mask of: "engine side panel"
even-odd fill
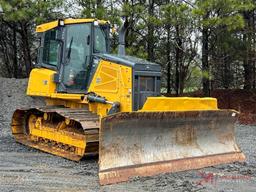
[[[116,102],[120,102],[121,106],[120,111],[124,112],[128,112],[132,111],[132,67],[127,66],[104,60],[101,60],[95,73],[89,88],[87,92],[92,92],[104,97],[109,101]],[[102,116],[106,115],[111,106],[109,105],[97,103],[89,103],[90,110]]]

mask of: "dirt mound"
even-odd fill
[[[42,98],[36,97],[30,97],[26,95],[26,90],[28,79],[15,79],[1,78],[0,76],[0,96],[1,94],[0,107],[1,112],[0,115],[0,123],[5,124],[9,124],[13,113],[15,109],[25,107],[36,106],[40,106],[45,105],[44,101]],[[9,130],[4,130],[7,131]]]
[[[212,97],[217,97],[218,101],[219,108],[224,109],[234,109],[240,112],[239,118],[239,122],[245,124],[256,124],[256,90],[240,90],[236,89],[238,90],[216,90],[212,92]]]

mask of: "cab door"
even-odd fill
[[[92,53],[91,44],[91,32],[92,30],[91,23],[83,23],[81,24],[76,24],[66,25],[64,31],[65,38],[63,52],[63,61],[61,65],[60,72],[60,76],[61,82],[58,87],[59,92],[77,93],[81,93],[85,92],[86,88],[86,84],[87,74],[91,58]]]

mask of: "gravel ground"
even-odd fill
[[[43,99],[25,96],[25,92],[27,81],[26,79],[22,80],[0,78],[0,168],[0,191],[94,191],[148,191],[209,191],[228,192],[247,191],[256,192],[256,126],[252,126],[236,125],[237,141],[248,159],[243,163],[236,163],[212,167],[199,170],[165,174],[152,177],[136,178],[129,182],[119,184],[100,187],[98,183],[98,178],[97,174],[98,170],[97,159],[85,159],[77,163],[23,146],[15,142],[10,133],[10,119],[13,112],[16,108],[27,106],[44,105]]]

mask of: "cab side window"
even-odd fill
[[[101,27],[95,27],[95,39],[94,43],[95,43],[94,51],[97,53],[106,53],[107,51],[106,38],[104,32],[99,28]]]
[[[44,39],[43,52],[43,56],[42,60],[44,64],[50,65],[53,66],[57,66],[58,62],[58,51],[60,47],[60,45],[59,41],[56,40],[57,32],[57,30],[53,30],[55,29],[48,31],[45,34]]]

